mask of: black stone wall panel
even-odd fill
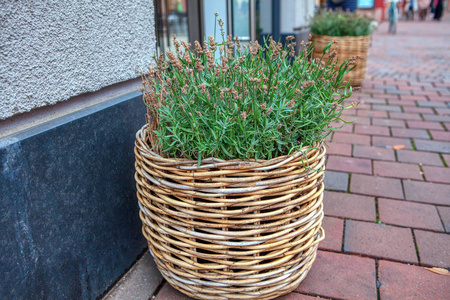
[[[145,122],[145,107],[138,93],[132,93],[78,113],[62,118],[20,134],[0,140],[0,293],[3,299],[94,299],[100,295],[131,266],[146,246],[141,230],[134,179],[134,145],[135,133]]]

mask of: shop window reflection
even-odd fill
[[[240,40],[245,41],[250,41],[250,25],[249,20],[250,4],[249,0],[232,0],[233,32],[233,37],[238,36]]]
[[[179,41],[189,42],[188,14],[187,7],[187,0],[155,0],[155,7],[157,20],[156,24],[157,36],[157,48],[158,54],[163,53],[170,49],[174,50],[173,39],[174,33]]]

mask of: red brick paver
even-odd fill
[[[350,191],[354,193],[374,196],[389,197],[394,198],[403,199],[403,192],[400,179],[397,179],[380,177],[364,175],[360,174],[353,174],[351,178]]]
[[[430,130],[430,133],[433,139],[435,140],[446,141],[450,141],[450,132],[433,130]]]
[[[441,218],[444,228],[445,228],[446,232],[450,233],[450,207],[446,206],[439,206],[438,209],[439,214]]]
[[[390,116],[393,119],[410,120],[421,120],[421,118],[418,114],[412,113],[398,113],[392,112],[391,111]]]
[[[374,161],[374,175],[386,177],[414,179],[417,180],[424,180],[420,170],[418,165],[412,164],[400,163],[380,161]]]
[[[405,201],[401,201],[388,199],[379,198],[378,203],[379,217],[381,222],[396,225],[408,227],[426,229],[440,231],[444,231],[437,209],[434,205],[430,205]]]
[[[349,172],[369,174],[373,173],[372,172],[372,167],[370,159],[355,158],[339,156],[329,156],[327,163],[327,169],[336,171]]]
[[[309,296],[294,292],[289,294],[288,294],[284,296],[276,298],[278,300],[315,300],[313,299],[317,300],[317,297]],[[321,298],[323,299],[322,296]]]
[[[367,255],[369,256],[389,259],[413,263],[418,263],[418,262],[411,230],[407,228],[403,228],[380,224],[355,221],[351,220],[347,220],[345,225],[344,242],[344,250],[347,252]]]
[[[417,121],[407,121],[407,124],[409,128],[424,129],[428,129],[443,130],[443,128],[440,124],[435,122]]]
[[[328,143],[327,154],[330,155],[334,155],[332,154],[338,155],[351,156],[352,149],[352,145],[351,144],[333,143]]]
[[[428,181],[440,183],[445,183],[450,184],[450,168],[439,167],[427,166],[423,166],[423,170],[426,180]]]
[[[384,300],[411,299],[415,299],[420,300],[424,299],[443,300],[448,299],[448,295],[450,294],[450,280],[448,276],[439,275],[429,271],[421,267],[414,266],[393,262],[380,260],[378,270],[380,285],[380,298]]]
[[[450,235],[446,234],[432,232],[419,230],[414,230],[416,240],[421,263],[421,264],[446,268],[450,267]]]
[[[319,249],[335,251],[337,252],[341,251],[344,225],[344,220],[337,218],[325,216],[323,220],[322,225],[326,233],[325,238],[319,245]]]
[[[403,183],[405,191],[406,200],[435,204],[450,205],[450,185],[442,184],[414,181],[405,180]]]
[[[307,294],[317,295],[334,298],[349,299],[377,299],[377,295],[375,279],[375,262],[373,259],[337,253],[318,251],[316,259],[307,277],[296,290]]]
[[[448,167],[449,165],[450,167],[450,154],[443,154],[442,156]]]
[[[404,106],[403,109],[405,112],[416,113],[433,113],[433,110],[431,108],[427,108],[411,106]]]
[[[413,138],[430,139],[430,138],[426,130],[420,129],[415,129],[397,128],[392,128],[392,135],[395,137],[409,138]]]
[[[329,216],[340,217],[362,220],[372,221],[376,221],[375,198],[371,197],[364,196],[345,193],[334,192],[326,191],[324,197],[324,208],[325,214]]]
[[[443,166],[442,160],[439,156],[439,154],[426,152],[407,150],[398,150],[396,151],[397,157],[399,162],[416,163],[418,164],[438,166]]]
[[[333,142],[351,144],[370,145],[370,136],[357,134],[347,133],[337,132],[333,134]]]
[[[395,161],[395,154],[394,150],[385,148],[366,146],[358,145],[354,145],[353,148],[353,156],[356,157],[374,159],[391,161]]]
[[[405,149],[413,149],[410,139],[402,138],[389,137],[373,136],[372,138],[372,142],[373,146],[380,147],[390,148],[394,148],[394,146],[404,146]]]
[[[376,135],[386,136],[390,136],[389,128],[381,126],[376,126],[362,125],[356,124],[355,127],[355,133],[359,134]]]
[[[395,127],[404,128],[405,126],[405,122],[402,120],[383,119],[377,118],[373,118],[372,121],[374,125],[380,126],[384,126]]]
[[[358,116],[363,117],[373,117],[384,118],[388,117],[387,112],[383,111],[365,110],[358,110],[357,113]]]

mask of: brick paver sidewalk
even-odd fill
[[[326,216],[323,223],[326,233],[326,239],[320,243],[318,254],[311,271],[295,292],[279,299],[311,299],[315,297],[347,299],[450,299],[450,276],[439,275],[424,268],[429,267],[450,268],[450,141],[450,21],[438,22],[401,22],[396,36],[387,34],[387,24],[383,23],[374,35],[369,62],[368,76],[362,88],[351,99],[363,102],[356,109],[347,113],[347,119],[356,119],[355,124],[347,125],[333,135],[329,144],[324,203]],[[156,296],[157,299],[188,299],[166,284]]]

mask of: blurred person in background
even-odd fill
[[[443,0],[432,0],[432,3],[434,7],[434,20],[440,21],[443,13]]]
[[[398,4],[399,0],[386,0],[386,2],[389,8],[388,11],[388,16],[389,23],[388,32],[394,34],[396,33],[397,27],[399,10],[398,9]]]
[[[414,14],[418,9],[417,0],[405,0],[405,14],[406,20],[414,20]]]
[[[428,4],[430,4],[429,0],[418,0],[418,10],[419,18],[422,22],[423,21],[425,20],[428,13],[428,9],[430,5]]]

